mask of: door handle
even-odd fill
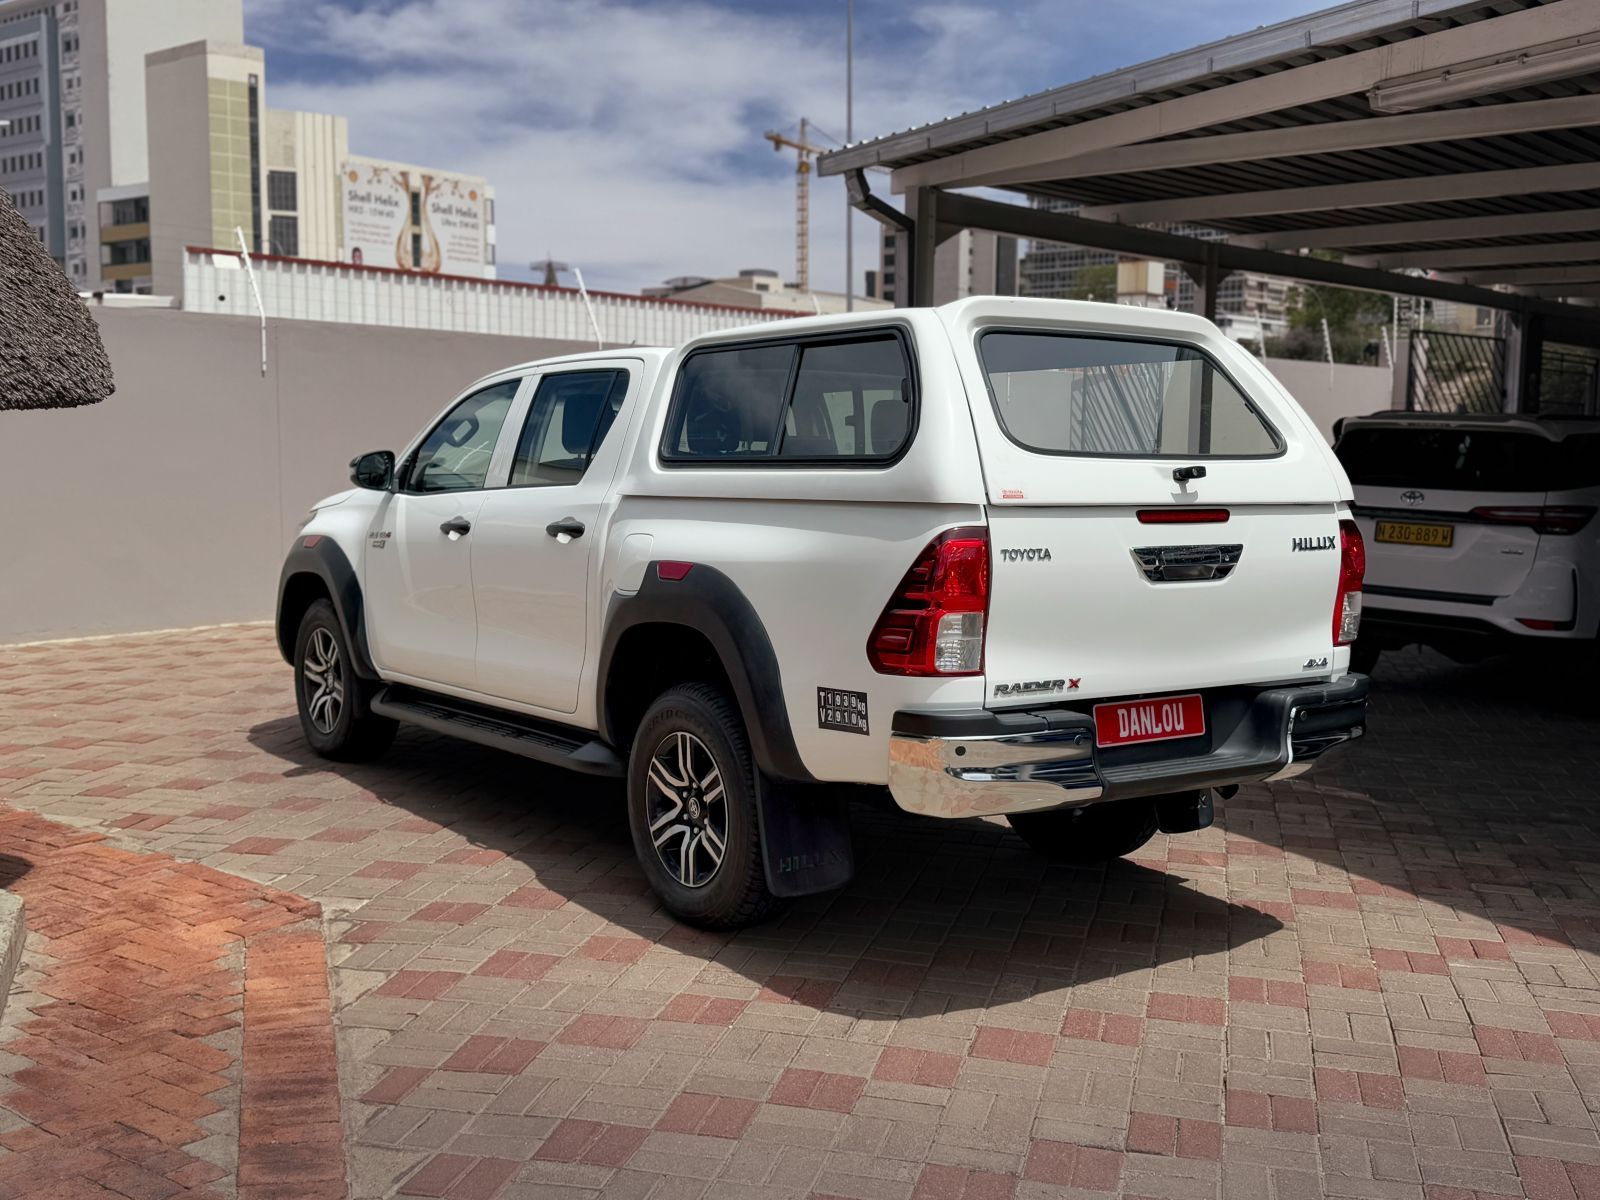
[[[444,522],[439,526],[441,533],[451,536],[453,540],[467,535],[471,529],[471,522],[464,517],[458,516]]]
[[[575,539],[581,536],[585,531],[585,525],[573,517],[567,517],[547,525],[546,530],[548,535],[559,540],[564,536],[568,540]]]

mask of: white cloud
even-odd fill
[[[547,253],[581,266],[594,287],[630,290],[680,273],[722,274],[753,265],[793,270],[794,222],[793,155],[776,156],[760,136],[769,125],[790,126],[804,113],[835,137],[844,135],[843,6],[768,4],[737,11],[703,2],[631,4],[618,0],[400,0],[354,9],[302,0],[246,0],[249,38],[267,48],[270,104],[347,115],[353,151],[483,174],[495,185],[502,274]],[[1141,37],[1137,14],[1171,11],[1162,3],[953,2],[871,7],[872,21],[858,20],[856,71],[857,136],[877,135],[1118,66],[1232,30],[1215,27],[1218,0],[1184,6],[1186,27],[1161,33],[1186,39],[1108,56]],[[845,203],[840,181],[813,179],[811,275],[815,287],[842,288]],[[876,224],[856,218],[856,273],[876,264]],[[279,60],[296,69],[275,74]]]

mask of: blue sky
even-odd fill
[[[793,273],[793,155],[775,153],[761,135],[767,128],[793,129],[802,113],[833,138],[844,137],[844,0],[245,0],[247,39],[266,48],[269,104],[347,115],[352,151],[486,175],[496,188],[501,275],[526,279],[526,263],[548,253],[581,267],[590,286],[629,291],[680,274],[727,274],[755,265]],[[1314,10],[1303,0],[856,0],[856,131],[858,140],[1038,91]],[[842,185],[831,178],[813,186],[811,263],[814,287],[843,287],[845,209]],[[856,273],[876,263],[873,223],[856,219]]]

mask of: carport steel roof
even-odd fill
[[[893,191],[907,193],[907,217],[933,217],[943,237],[952,227],[969,226],[1194,263],[1519,310],[1588,327],[1600,311],[1551,300],[1600,297],[1600,0],[1358,0],[1344,5],[1035,95],[831,152],[818,160],[821,174],[849,174],[863,205],[891,217],[865,197],[865,168],[888,167]],[[1071,200],[1083,205],[1076,218],[951,192],[975,186]],[[1206,242],[1139,227],[1197,223],[1227,234],[1223,242]],[[1342,263],[1297,257],[1310,250],[1335,250]]]

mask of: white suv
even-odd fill
[[[1356,658],[1368,670],[1383,650],[1420,642],[1464,661],[1520,646],[1570,647],[1574,641],[1593,641],[1600,623],[1600,522],[1593,520],[1600,505],[1600,419],[1489,415],[1465,416],[1393,412],[1345,420],[1334,447],[1354,485],[1357,517],[1367,544],[1366,612]]]
[[[1366,678],[1346,671],[1361,607],[1362,548],[1343,471],[1306,416],[1271,375],[1206,321],[1177,313],[1056,301],[980,298],[943,307],[796,320],[702,337],[679,350],[618,349],[516,366],[475,382],[401,453],[370,452],[351,463],[355,488],[318,503],[290,551],[279,590],[278,640],[295,673],[304,736],[321,755],[346,759],[380,752],[398,721],[625,781],[633,836],[644,872],[670,912],[697,924],[728,927],[758,919],[777,899],[837,887],[852,875],[847,798],[888,793],[903,810],[946,819],[1003,815],[1034,848],[1057,858],[1092,862],[1135,850],[1155,832],[1199,829],[1212,819],[1212,789],[1291,776],[1364,729]]]

